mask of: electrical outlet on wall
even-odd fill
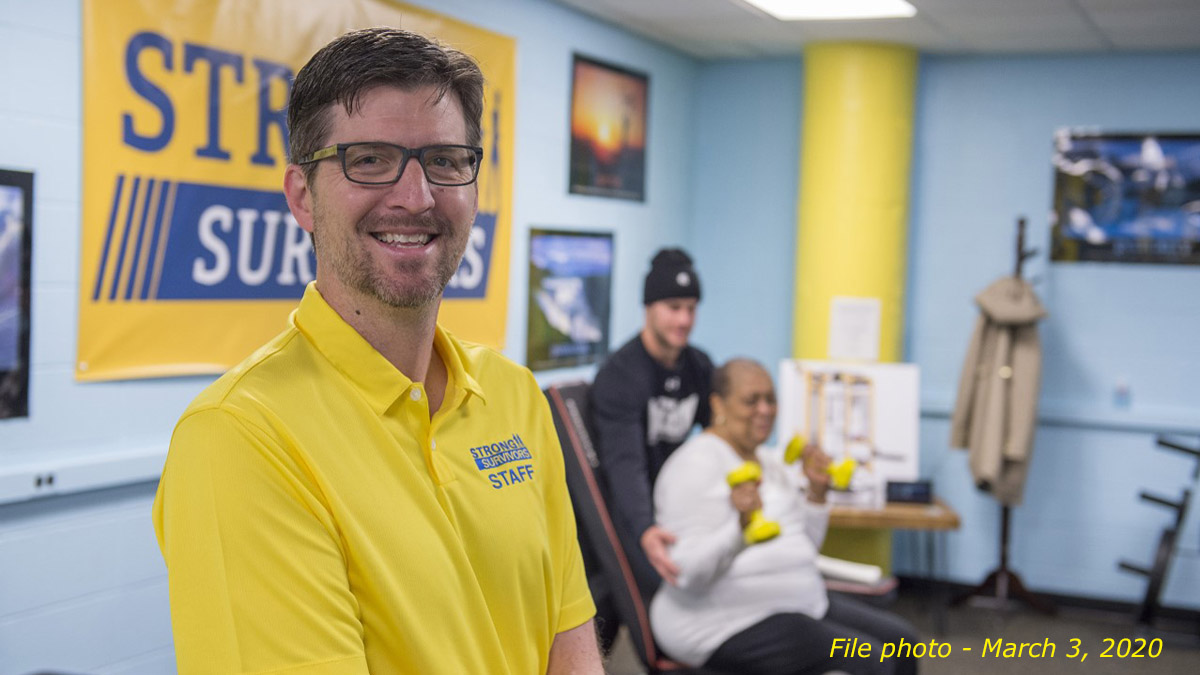
[[[1117,379],[1113,392],[1113,401],[1114,407],[1122,409],[1128,409],[1131,405],[1131,395],[1132,397],[1131,387],[1127,379],[1123,377]]]

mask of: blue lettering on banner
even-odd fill
[[[184,48],[184,73],[193,73],[197,61],[207,62],[208,66],[209,103],[208,112],[208,143],[204,146],[196,149],[196,156],[229,161],[231,154],[220,147],[221,71],[227,67],[232,70],[236,83],[243,83],[243,58],[239,54],[200,45],[185,43]]]
[[[299,298],[305,285],[315,277],[315,262],[310,239],[290,214],[283,193],[233,187],[177,182],[168,179],[118,175],[92,297],[93,301],[202,300],[261,300]],[[121,117],[121,142],[142,152],[157,153],[167,149],[175,135],[179,113],[167,89],[149,75],[156,68],[180,77],[205,78],[207,96],[204,143],[192,150],[198,159],[228,164],[248,158],[251,165],[270,167],[286,159],[270,151],[272,132],[277,133],[283,149],[289,145],[285,106],[272,107],[272,89],[283,88],[282,100],[287,101],[294,75],[288,65],[200,44],[178,43],[159,33],[145,30],[131,35],[125,48],[124,73],[131,90],[151,108],[137,116],[126,110]],[[481,299],[486,298],[498,213],[479,212],[471,230],[463,259],[443,294],[446,299]],[[255,149],[230,147],[222,135],[221,121],[227,88],[248,86],[257,89]]]
[[[254,59],[253,63],[259,74],[260,85],[258,89],[258,108],[259,118],[256,153],[249,158],[252,164],[267,166],[275,166],[276,162],[274,156],[267,151],[268,131],[273,124],[281,133],[283,147],[288,147],[289,135],[286,122],[286,102],[282,107],[272,108],[270,104],[270,82],[274,80],[285,82],[289,91],[293,77],[291,70],[286,66],[261,59]]]
[[[92,300],[252,300],[298,298],[316,273],[310,238],[292,217],[282,193],[132,177],[128,200],[122,198],[126,178],[118,175]]]
[[[485,298],[488,285],[493,237],[498,214],[479,211],[469,238],[465,253],[458,269],[445,290],[444,297],[448,299],[465,298]]]
[[[156,60],[166,72],[175,72],[175,44],[164,35],[144,30],[131,36],[126,46],[125,59],[125,75],[131,89],[158,112],[157,133],[151,134],[139,131],[133,115],[127,111],[122,117],[122,139],[125,144],[146,152],[160,152],[170,144],[175,130],[175,107],[167,91],[147,77],[141,66],[143,52],[158,52],[144,58]],[[207,143],[195,149],[195,157],[228,162],[233,155],[221,145],[222,73],[228,72],[236,86],[244,83],[245,59],[243,55],[209,46],[185,42],[182,46],[182,66],[184,75],[193,76],[199,69],[207,72]],[[274,166],[277,160],[267,151],[268,131],[272,126],[278,130],[282,148],[287,148],[289,142],[285,107],[273,108],[270,104],[272,82],[281,82],[286,90],[282,98],[287,101],[293,78],[292,70],[285,64],[254,58],[252,62],[258,77],[251,85],[257,87],[257,150],[249,159],[255,165]],[[155,122],[141,122],[142,127],[154,128]]]
[[[118,175],[92,297],[93,301],[200,300],[262,300],[300,298],[307,283],[315,278],[316,265],[310,238],[291,215],[283,193]],[[495,216],[480,214],[469,238],[468,248],[445,297],[485,297]],[[457,279],[459,293],[451,292]]]
[[[290,212],[282,193],[194,184],[180,184],[175,203],[157,299],[270,299],[299,298],[306,283],[314,278],[315,262],[309,234],[301,229]]]
[[[158,34],[150,32],[142,32],[131,37],[126,47],[126,77],[134,91],[160,112],[161,120],[158,133],[153,135],[143,135],[135,130],[133,117],[130,113],[123,114],[123,141],[132,147],[149,152],[157,152],[166,147],[174,132],[174,107],[167,93],[157,85],[144,77],[138,65],[138,60],[143,50],[149,49],[158,51],[165,70],[173,71],[172,45],[169,40]]]

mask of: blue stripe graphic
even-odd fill
[[[152,292],[155,300],[243,300],[298,299],[316,267],[307,236],[291,218],[283,192],[179,182],[175,185],[173,205],[169,204],[163,236],[165,243],[158,286]],[[253,277],[264,269],[266,277]]]
[[[149,293],[153,278],[161,266],[161,259],[157,252],[160,239],[163,235],[163,230],[165,226],[165,208],[171,192],[172,185],[171,181],[162,180],[161,185],[157,211],[154,221],[154,226],[149,248],[146,271],[143,284],[138,294],[140,299],[145,300],[149,299]]]
[[[117,177],[113,202],[99,266],[99,270],[96,278],[92,300],[95,301],[99,299],[113,233],[119,209],[120,202],[123,191],[124,180],[125,176],[120,173]]]
[[[128,210],[126,214],[126,221],[121,240],[114,269],[114,277],[109,292],[109,300],[114,300],[117,295],[120,277],[124,263],[124,259],[127,247],[134,214],[139,193],[141,181],[140,177],[135,177],[131,192]]]
[[[133,298],[133,290],[138,273],[145,263],[142,253],[147,224],[153,222],[150,214],[152,198],[155,193],[154,189],[156,181],[152,179],[148,182],[141,217],[141,222],[134,247],[132,251],[129,274],[124,295],[125,301]]]

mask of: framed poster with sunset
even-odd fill
[[[576,54],[574,58],[571,121],[571,144],[569,189],[571,193],[644,201],[648,79],[646,75]]]

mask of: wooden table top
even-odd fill
[[[835,506],[831,508],[829,524],[832,527],[862,529],[957,530],[960,524],[959,516],[952,508],[939,498],[935,498],[933,504],[888,503],[881,509]]]

